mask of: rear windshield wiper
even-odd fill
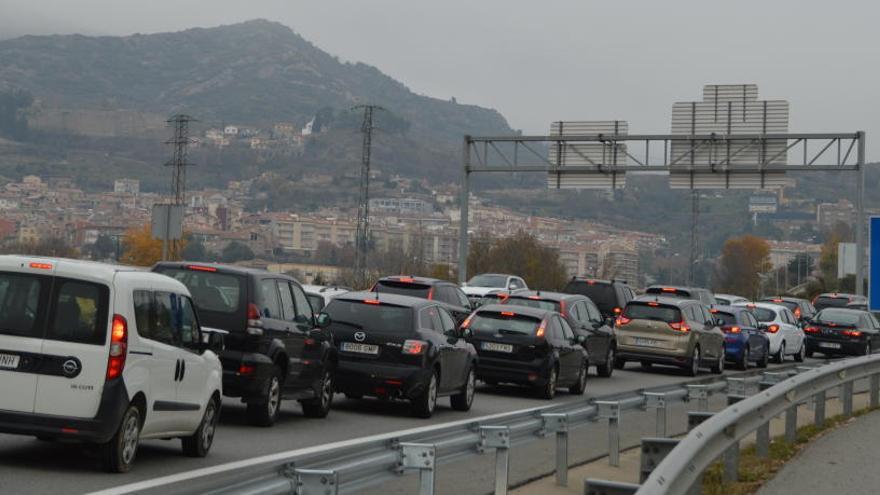
[[[498,333],[504,335],[521,335],[525,334],[525,332],[521,332],[519,331],[502,328],[498,330]]]
[[[333,321],[331,323],[344,325],[347,326],[352,327],[358,330],[362,330],[364,329],[362,325],[357,324],[345,321],[337,320]]]

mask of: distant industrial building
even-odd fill
[[[135,179],[128,179],[124,178],[122,179],[118,179],[114,181],[114,187],[113,192],[119,194],[124,194],[137,195],[140,193],[139,186],[139,180]]]
[[[817,206],[817,222],[820,230],[825,230],[833,228],[839,221],[851,227],[855,226],[856,212],[854,205],[849,201],[845,199],[841,199],[836,203],[822,203]]]

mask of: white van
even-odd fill
[[[210,450],[221,404],[222,368],[214,349],[219,345],[216,338],[204,338],[186,286],[168,277],[132,268],[72,260],[9,255],[0,257],[0,433],[32,435],[47,440],[76,440],[98,444],[103,467],[115,473],[130,470],[140,439],[180,437],[186,455],[202,457]]]

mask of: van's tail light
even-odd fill
[[[807,333],[812,334],[816,334],[820,333],[820,329],[816,327],[812,326],[808,326],[804,328],[804,332]]]
[[[774,333],[774,334],[778,332],[780,328],[780,326],[776,324],[772,324],[767,327],[767,331],[770,333]]]
[[[402,350],[402,354],[413,355],[421,355],[426,351],[427,347],[427,342],[419,340],[406,340],[403,345]]]
[[[259,336],[263,335],[263,325],[259,309],[255,303],[249,303],[247,309],[247,324],[246,333],[250,335]]]
[[[685,333],[690,331],[690,328],[683,319],[682,321],[668,323],[669,327],[674,330]]]
[[[111,339],[106,377],[107,380],[111,380],[121,376],[125,365],[127,350],[127,339],[128,335],[127,322],[123,316],[117,314],[113,316],[111,328]]]

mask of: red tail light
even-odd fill
[[[621,314],[622,310],[620,307],[615,307],[613,308],[613,312],[616,316],[617,315]]]
[[[565,301],[560,301],[560,313],[565,314],[566,312],[566,305]]]
[[[800,318],[802,313],[800,307],[795,308],[795,309],[793,313],[795,317],[799,319]]]
[[[380,305],[381,303],[379,300],[375,299],[368,299],[363,301],[366,304],[376,305]]]
[[[397,278],[397,281],[406,283],[410,283],[414,282],[414,279],[410,277],[401,277]]]
[[[261,316],[260,312],[256,304],[250,302],[247,309],[247,318],[250,320],[260,320]]]
[[[810,326],[804,328],[804,333],[816,334],[820,333],[820,329],[816,327]]]
[[[32,262],[29,264],[30,268],[35,269],[50,270],[53,268],[52,264],[48,263],[44,263]]]
[[[652,307],[659,307],[659,303],[655,302],[648,302],[648,305]]]
[[[189,265],[186,267],[190,270],[198,271],[211,272],[216,272],[217,268],[213,267],[196,265]]]
[[[770,333],[774,333],[774,334],[778,332],[780,328],[779,325],[773,324],[772,324],[767,327],[767,331]]]
[[[242,364],[241,364],[239,368],[238,373],[241,375],[251,375],[255,373],[256,369],[256,367],[252,365]]]
[[[540,338],[544,338],[546,330],[547,322],[547,320],[543,320],[538,328],[536,332],[536,337]]]
[[[623,315],[619,315],[616,319],[615,323],[618,327],[627,325],[628,324],[633,320]]]
[[[406,340],[403,345],[402,350],[402,354],[413,355],[420,355],[424,353],[427,347],[427,343],[423,341],[419,340]]]
[[[842,332],[844,336],[853,337],[860,337],[862,334],[862,332],[858,330],[846,330]]]
[[[259,308],[255,303],[249,303],[247,309],[247,323],[246,334],[258,336],[263,334],[261,315]]]
[[[507,311],[503,311],[499,314],[503,315],[501,316],[514,317],[516,313]]]
[[[724,327],[722,328],[725,333],[730,333],[737,334],[741,333],[741,328],[737,326],[732,326],[730,327]]]
[[[428,293],[427,298],[429,300],[433,300],[434,294],[434,289],[435,288],[431,287]]]
[[[471,314],[465,319],[460,328],[463,330],[469,328],[470,325],[475,314]]]
[[[528,299],[535,300],[541,300],[541,297],[536,295],[531,295],[533,296],[528,296]]]
[[[663,289],[662,287],[662,292],[676,292],[676,289],[674,288],[664,287]]]
[[[690,331],[689,327],[683,319],[682,321],[669,323],[668,324],[671,329],[685,333]]]
[[[124,368],[127,354],[127,321],[120,315],[117,314],[113,316],[111,328],[111,340],[106,377],[107,380],[111,380],[121,376]]]

